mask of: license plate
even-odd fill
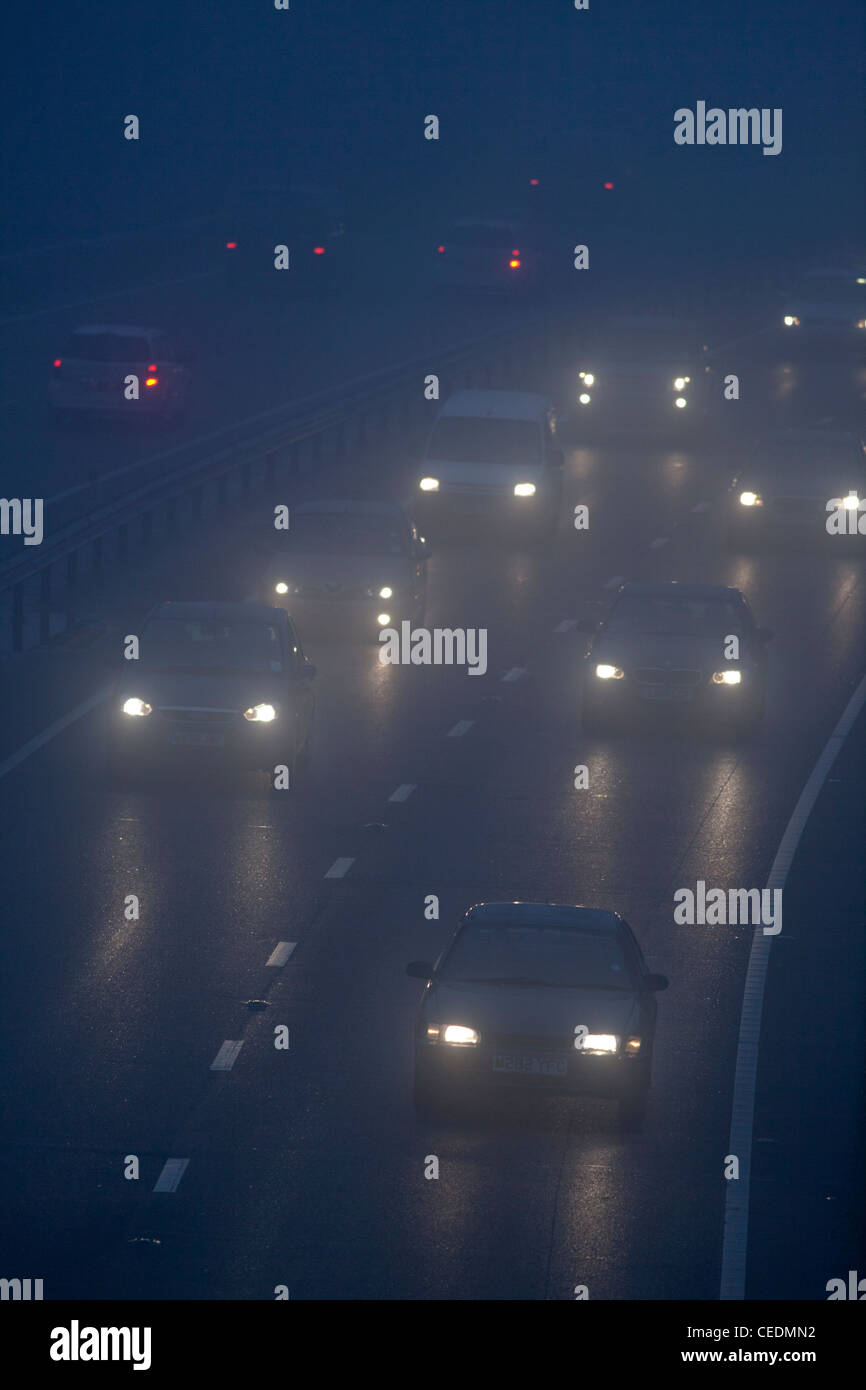
[[[499,1054],[494,1056],[493,1065],[494,1072],[528,1075],[549,1076],[567,1076],[567,1058],[519,1054]]]
[[[642,698],[656,700],[676,702],[688,701],[692,699],[694,687],[678,685],[651,684],[639,686],[639,692]]]
[[[169,743],[188,746],[197,746],[220,747],[224,746],[225,735],[221,732],[181,729],[169,731]]]

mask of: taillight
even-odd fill
[[[226,249],[233,250],[237,248],[237,243],[234,241],[228,241],[226,244]]]
[[[520,268],[522,262],[518,259],[512,258],[509,262],[509,268]]]
[[[437,253],[442,254],[446,251],[444,245],[439,245],[437,248]]]
[[[313,250],[315,255],[323,255],[325,252],[325,248],[322,246],[317,246],[313,248]]]
[[[59,377],[61,374],[62,360],[58,358],[53,361],[53,371],[54,375]]]
[[[605,190],[613,190],[614,186],[613,182],[605,182],[604,185]]]
[[[159,384],[157,376],[150,376],[145,379],[145,383],[144,383],[146,387],[154,387]]]
[[[149,374],[157,374],[158,369],[156,364],[150,364],[147,369]]]

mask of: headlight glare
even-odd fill
[[[439,480],[431,477],[425,477],[420,480],[419,485],[420,489],[426,492],[437,491],[439,488]]]
[[[742,679],[741,671],[734,669],[732,670],[718,671],[713,673],[712,680],[714,684],[732,686],[740,684]]]
[[[274,706],[268,703],[261,703],[244,711],[244,718],[250,722],[272,722],[276,717],[277,712]]]
[[[152,714],[152,706],[148,703],[136,697],[131,697],[126,699],[122,707],[122,711],[125,715],[135,717],[143,717]]]
[[[589,1052],[605,1054],[612,1054],[617,1051],[618,1041],[615,1035],[589,1033],[584,1036],[579,1050],[583,1052]]]
[[[612,665],[602,663],[595,666],[595,675],[602,680],[617,679],[623,678],[624,672],[622,669]]]
[[[480,1037],[477,1031],[472,1028],[461,1025],[448,1025],[442,1030],[441,1037],[442,1041],[448,1044],[462,1046],[474,1046],[478,1044]]]
[[[515,496],[522,497],[527,497],[535,495],[536,491],[536,487],[535,483],[525,482],[516,484],[513,490]]]
[[[740,504],[747,507],[756,506],[761,506],[763,501],[760,495],[752,491],[746,490],[739,495],[739,500]]]

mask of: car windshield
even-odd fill
[[[646,595],[624,595],[615,605],[606,624],[606,631],[613,633],[660,635],[720,637],[732,633],[741,633],[746,625],[746,612],[741,604],[725,598]]]
[[[302,229],[335,230],[343,218],[339,196],[324,190],[300,188],[252,188],[245,191],[233,202],[229,217],[238,225],[269,226],[290,223],[293,230]]]
[[[698,360],[701,354],[701,343],[697,335],[681,326],[625,318],[618,321],[613,319],[606,334],[598,341],[599,360],[639,362],[649,365],[664,363],[683,371]]]
[[[409,551],[410,541],[409,530],[396,524],[393,518],[371,515],[340,513],[294,513],[291,519],[291,526],[284,543],[293,553],[308,554],[406,555]]]
[[[150,360],[152,350],[147,338],[122,335],[118,334],[75,333],[68,340],[60,357],[108,363],[145,362]]]
[[[491,464],[538,464],[541,457],[541,442],[539,426],[535,421],[494,418],[442,417],[434,428],[427,452],[428,458],[444,461]]]
[[[142,632],[140,646],[141,666],[152,672],[185,671],[219,673],[261,673],[280,672],[282,668],[280,637],[276,628],[266,622],[230,622],[206,619],[165,619],[156,618],[146,624]]]
[[[470,982],[598,989],[634,989],[635,983],[620,940],[612,934],[551,927],[532,927],[501,924],[474,925],[470,923],[460,932],[439,973],[443,980]]]

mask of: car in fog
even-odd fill
[[[538,286],[542,271],[543,257],[539,249],[539,238],[524,221],[504,218],[464,218],[453,221],[445,230],[436,246],[434,268],[436,283],[443,289],[479,290],[518,293]]]
[[[313,682],[317,669],[307,661],[288,615],[280,609],[255,603],[207,602],[162,602],[149,612],[139,634],[139,659],[123,661],[108,704],[108,773],[117,777],[161,766],[195,767],[216,760],[240,767],[272,770],[280,763],[293,775],[308,750],[315,704]]]
[[[793,428],[767,432],[753,441],[729,486],[726,501],[727,544],[734,551],[747,551],[762,545],[789,541],[839,544],[837,536],[828,536],[827,521],[833,503],[851,513],[855,529],[866,505],[866,451],[863,440],[852,432]]]
[[[683,319],[638,315],[612,315],[584,352],[570,385],[569,428],[578,433],[591,433],[597,426],[616,431],[651,428],[680,432],[689,430],[704,417],[708,402],[709,351],[694,323]]]
[[[226,235],[224,243],[226,274],[229,285],[241,288],[296,289],[326,290],[336,286],[342,272],[346,241],[346,214],[344,196],[335,187],[296,183],[270,178],[252,181],[231,195],[225,221]],[[288,253],[288,268],[278,270],[275,265],[276,246],[286,246]]]
[[[417,484],[416,513],[427,530],[449,521],[464,519],[477,523],[513,522],[529,530],[545,531],[555,527],[561,494],[563,455],[557,436],[557,417],[553,404],[542,395],[517,391],[495,390],[461,390],[444,401],[429,436]]]
[[[640,716],[664,709],[696,716],[710,726],[746,730],[756,726],[764,711],[764,644],[774,635],[770,629],[758,627],[743,593],[733,587],[672,581],[633,581],[621,585],[604,620],[582,620],[577,629],[593,635],[584,659],[582,720],[585,730],[594,731],[634,725]]]
[[[401,506],[387,501],[328,499],[307,502],[291,509],[289,530],[281,534],[267,563],[262,598],[289,611],[306,639],[312,633],[338,629],[365,639],[377,640],[379,631],[405,620],[419,622],[423,617],[426,602],[428,558],[431,546]]]
[[[804,275],[796,286],[782,295],[782,310],[778,327],[781,333],[784,347],[793,349],[806,344],[830,345],[834,343],[847,343],[866,348],[866,276],[863,269],[814,269]]]
[[[53,363],[49,387],[49,407],[56,420],[85,415],[137,418],[145,416],[173,420],[181,415],[187,403],[190,384],[191,352],[177,344],[169,334],[157,328],[113,325],[78,326],[66,339]]]
[[[657,1011],[655,993],[668,987],[666,977],[649,972],[631,927],[616,912],[588,907],[526,902],[487,902],[470,907],[437,962],[412,961],[406,973],[427,982],[417,1018],[415,1037],[414,1102],[419,1113],[435,1117],[455,1104],[494,1091],[564,1092],[618,1100],[623,1127],[636,1130],[642,1125],[650,1086]]]

